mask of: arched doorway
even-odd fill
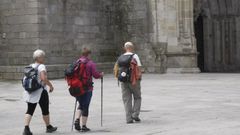
[[[199,8],[198,11],[200,10],[199,14],[195,16],[195,31],[197,42],[197,46],[199,54],[198,61],[199,68],[203,71],[208,72],[240,72],[240,20],[239,18],[240,14],[239,10],[240,4],[240,0],[203,0],[199,3],[200,0],[195,0],[195,6],[201,4],[200,8],[196,7],[194,8]]]
[[[197,44],[198,58],[198,63],[197,63],[199,68],[201,72],[205,72],[204,65],[204,39],[203,35],[204,37],[203,32],[203,16],[201,15],[199,15],[196,19],[194,23],[195,35],[197,40]]]

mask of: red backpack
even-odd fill
[[[87,72],[87,62],[83,62],[80,60],[78,60],[78,61],[70,65],[69,66],[65,71],[65,77],[69,87],[70,87],[69,90],[70,94],[75,97],[80,96],[86,93],[93,84],[94,83],[90,82],[90,78]]]

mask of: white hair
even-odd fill
[[[124,48],[133,48],[134,46],[132,42],[127,42],[124,44]]]
[[[44,57],[45,56],[45,52],[43,50],[37,49],[38,50],[34,51],[33,56],[34,61],[35,60],[40,57]]]

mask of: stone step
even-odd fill
[[[7,47],[9,49],[6,49],[10,52],[16,52],[14,51],[21,52],[32,52],[37,49],[39,48],[35,45],[31,44],[25,44],[27,45],[23,44],[25,45],[22,44],[20,45],[11,45]]]
[[[2,45],[0,45],[0,51],[3,52],[8,50],[8,46]]]
[[[6,57],[2,57],[0,56],[0,65],[8,65],[8,59],[6,59]],[[1,54],[0,54],[1,55]]]
[[[9,58],[21,58],[25,57],[32,58],[33,52],[29,52],[31,51],[27,52],[7,52],[8,59]]]
[[[9,59],[9,65],[30,65],[28,64],[33,62],[33,61],[32,57],[17,57]]]
[[[114,55],[110,56],[101,56],[98,58],[97,59],[98,62],[103,62],[101,63],[107,62],[111,62],[116,61],[118,57]]]
[[[97,68],[99,71],[103,71],[105,73],[111,73],[109,74],[113,73],[113,70],[115,62],[106,62],[104,63],[97,63]]]
[[[0,79],[18,80],[21,80],[23,76],[23,70],[25,66],[0,66]],[[63,79],[64,77],[64,71],[68,65],[69,64],[58,64],[54,65],[45,65],[47,66],[48,76],[51,79]],[[102,72],[102,71],[106,73],[112,73],[113,69],[114,62],[108,62],[106,63],[97,63],[97,69]]]

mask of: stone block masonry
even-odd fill
[[[47,55],[47,65],[50,78],[59,78],[63,77],[63,72],[66,65],[72,62],[79,57],[81,48],[84,46],[90,46],[93,51],[93,58],[102,68],[101,69],[111,73],[112,69],[113,61],[115,61],[116,52],[116,48],[113,43],[113,40],[105,39],[107,23],[105,23],[107,19],[103,12],[105,1],[95,0],[38,0],[13,0],[5,1],[0,1],[0,27],[1,35],[6,33],[6,38],[1,38],[0,51],[1,55],[0,60],[0,79],[21,79],[22,75],[22,70],[24,66],[30,64],[32,61],[32,52],[37,49],[43,49]]]
[[[0,0],[0,79],[20,79],[22,70],[24,66],[32,62],[32,52],[36,49],[43,49],[47,55],[47,65],[49,68],[49,74],[50,78],[59,78],[64,77],[62,73],[65,66],[79,57],[81,48],[85,46],[92,48],[93,53],[92,58],[99,64],[101,69],[108,73],[112,72],[113,63],[122,52],[122,46],[125,41],[133,41],[136,45],[136,53],[138,53],[147,72],[162,73],[166,73],[168,68],[185,68],[190,69],[196,67],[196,59],[195,45],[192,39],[190,27],[185,27],[192,22],[192,8],[191,4],[192,0],[105,0]],[[178,59],[183,61],[180,65]],[[185,10],[181,7],[187,7]],[[186,52],[185,50],[191,50]]]

